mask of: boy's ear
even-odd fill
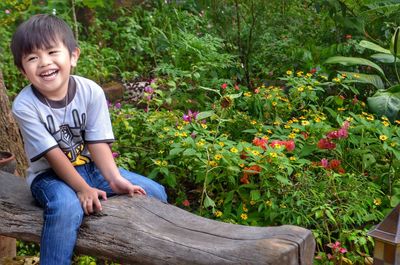
[[[76,67],[79,57],[80,53],[80,49],[79,48],[75,48],[73,52],[72,50],[71,57],[71,65],[72,67]]]

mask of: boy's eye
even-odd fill
[[[55,54],[59,52],[58,50],[52,50],[54,51],[50,51],[49,54]]]
[[[38,57],[34,56],[30,56],[32,57],[28,57],[27,60],[28,61],[32,61],[36,59]]]

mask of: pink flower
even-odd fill
[[[225,83],[224,82],[221,86],[221,89],[226,89],[227,88],[227,84]]]
[[[324,168],[328,168],[329,165],[328,160],[329,159],[324,158],[322,159],[321,160],[321,164]]]
[[[195,120],[199,112],[196,112],[198,111],[193,112],[190,110],[188,110],[188,113],[183,115],[183,120],[187,122],[192,122],[190,121]]]
[[[340,251],[338,251],[342,254],[346,253],[347,251],[347,249],[345,248],[340,248]]]
[[[283,143],[285,146],[287,151],[289,151],[289,152],[294,150],[295,148],[295,144],[293,140],[288,140],[290,141],[284,141]]]
[[[235,84],[234,89],[238,91],[239,89],[240,91],[240,89],[238,85],[236,85]]]
[[[119,153],[117,152],[112,152],[112,154],[113,158],[117,158],[119,155]]]
[[[10,14],[12,12],[10,10],[6,9],[5,12],[6,14]]]
[[[117,102],[115,105],[116,108],[119,109],[121,108],[121,103]]]
[[[149,94],[153,94],[154,93],[154,89],[150,86],[146,86],[144,89],[145,92]]]
[[[188,201],[187,199],[183,201],[182,204],[183,206],[187,207],[191,206],[190,205],[189,199]]]

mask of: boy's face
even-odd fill
[[[23,67],[22,72],[25,76],[35,87],[42,94],[49,99],[56,100],[60,100],[66,95],[71,68],[76,66],[80,51],[77,48],[70,54],[66,46],[60,41],[58,41],[53,44],[51,48],[39,49],[33,50],[30,54],[26,54],[22,59],[22,65]]]

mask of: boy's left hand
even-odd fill
[[[122,177],[118,177],[120,178],[113,179],[109,184],[111,188],[115,193],[120,194],[129,194],[127,195],[132,196],[135,194],[142,195],[146,195],[146,194],[145,190],[141,187],[140,186],[131,184],[129,181]]]

